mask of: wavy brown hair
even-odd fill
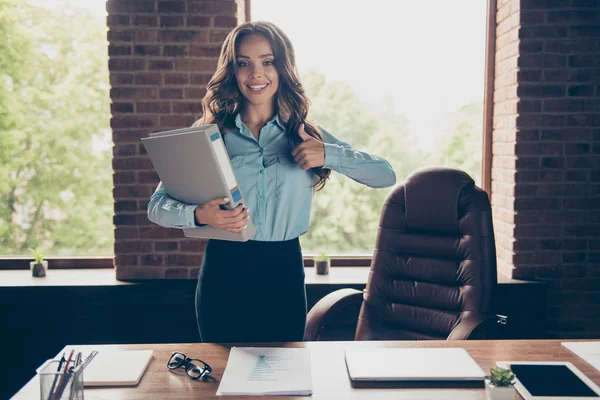
[[[264,21],[255,21],[242,24],[233,29],[226,38],[221,49],[216,71],[207,85],[207,92],[202,101],[203,117],[193,125],[217,124],[222,131],[226,128],[233,128],[236,115],[240,112],[245,100],[237,85],[235,77],[235,65],[238,45],[243,38],[255,34],[260,34],[269,42],[274,54],[274,64],[279,74],[279,87],[276,93],[276,107],[275,111],[286,128],[286,134],[293,143],[298,144],[302,141],[297,133],[301,123],[305,124],[305,130],[307,134],[319,140],[323,141],[323,136],[315,125],[306,120],[310,106],[310,102],[301,83],[296,65],[295,54],[292,43],[282,30],[272,23]],[[318,190],[323,188],[330,174],[330,170],[319,167],[311,170],[319,177],[313,186]]]

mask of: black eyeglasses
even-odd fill
[[[193,379],[197,379],[205,377],[212,372],[212,368],[208,364],[203,361],[199,359],[193,358],[189,358],[184,354],[180,352],[173,352],[168,362],[167,367],[169,370],[173,370],[177,369],[181,367],[185,367],[187,375]]]

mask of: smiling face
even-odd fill
[[[250,103],[257,106],[265,106],[274,107],[275,95],[279,86],[279,74],[275,66],[275,60],[272,48],[267,39],[262,34],[252,34],[242,38],[239,42],[236,50],[235,71],[235,75],[238,87],[245,99]]]

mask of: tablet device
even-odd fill
[[[559,399],[563,400],[600,400],[600,388],[570,362],[533,362],[511,361],[500,361],[495,364],[503,368],[510,369],[516,378],[515,387],[525,400],[555,400]]]

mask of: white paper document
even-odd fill
[[[575,354],[591,365],[598,370],[600,370],[600,342],[562,342],[561,344]]]
[[[235,395],[304,395],[308,396],[312,394],[312,383],[310,353],[309,348],[273,348],[233,347],[230,352],[227,364],[216,394],[220,396]]]

